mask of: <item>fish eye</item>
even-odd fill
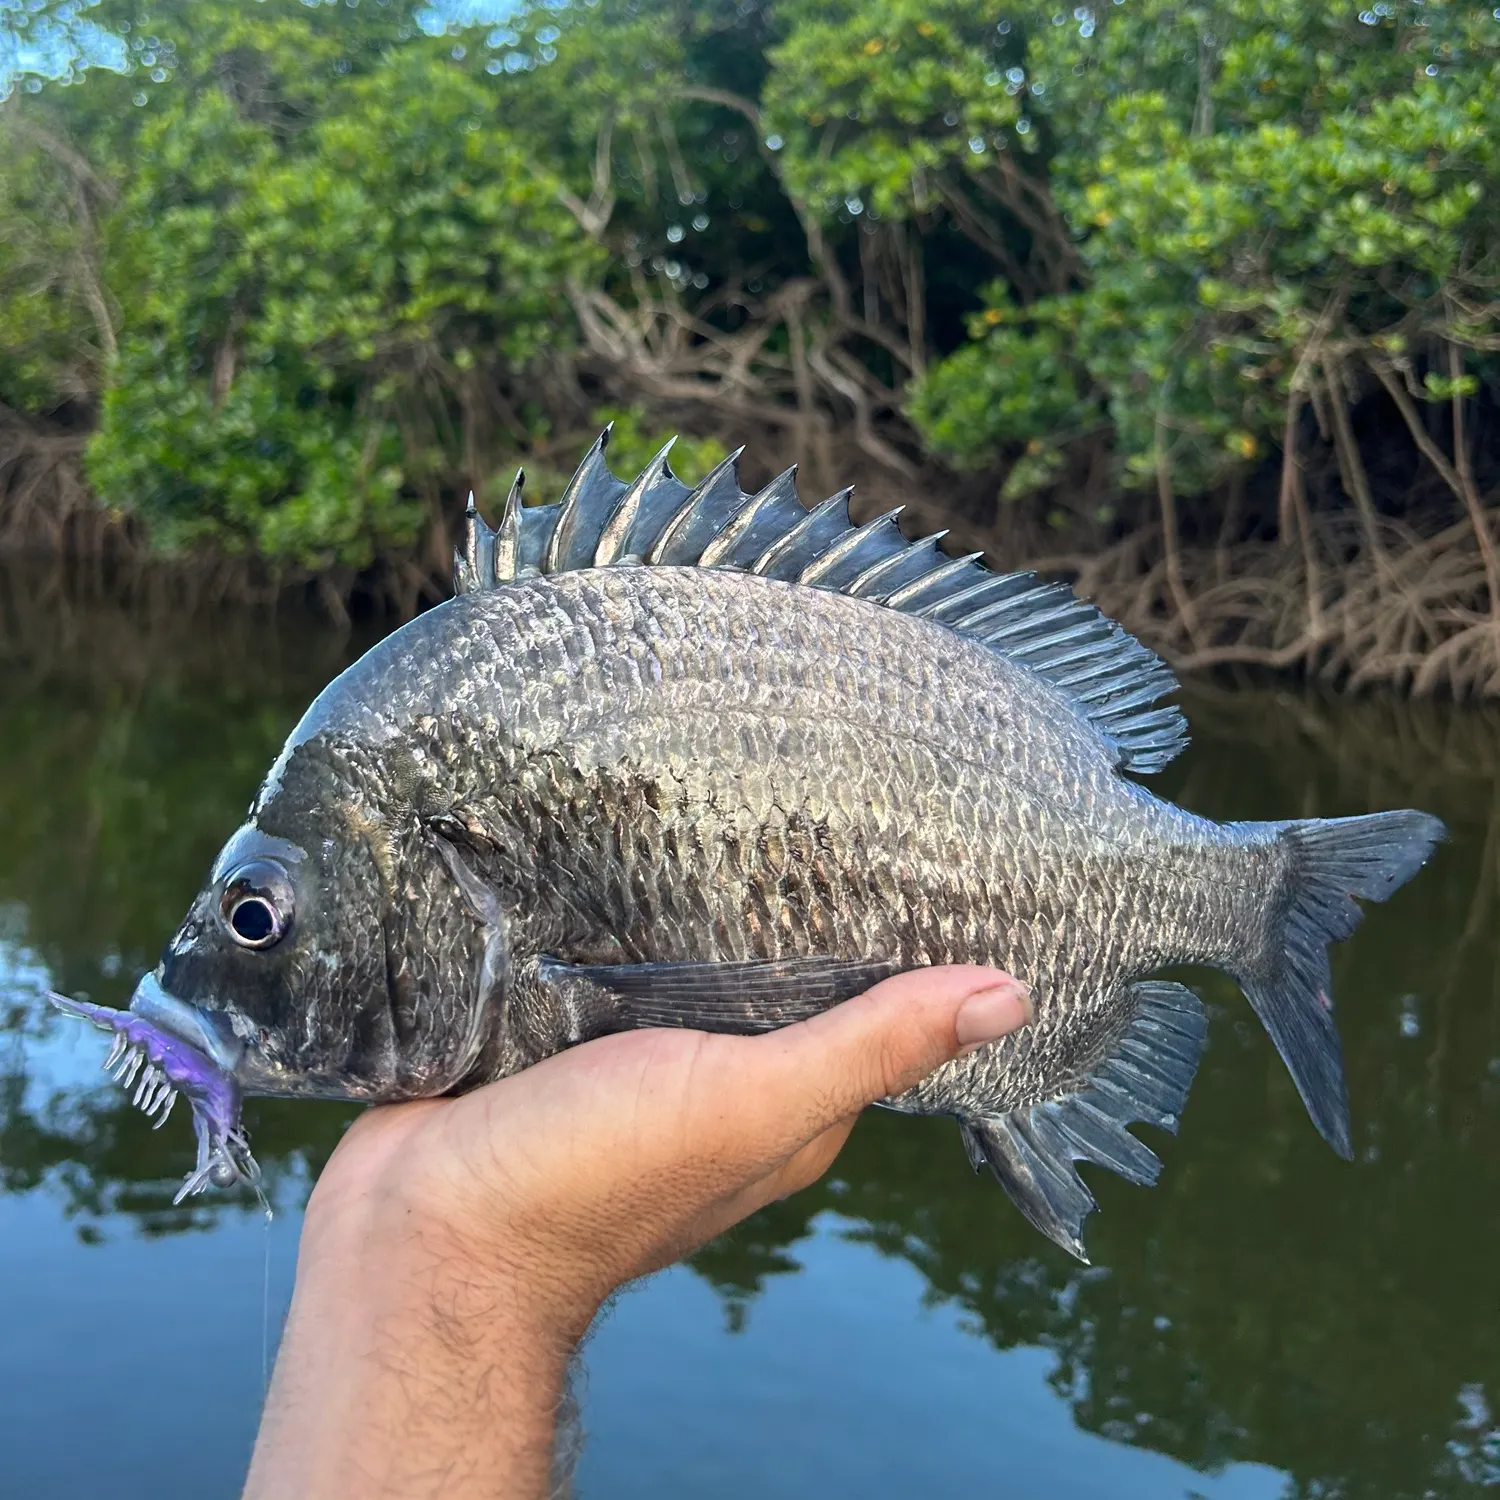
[[[258,950],[268,948],[279,942],[291,925],[293,902],[291,882],[284,868],[274,860],[252,860],[233,871],[226,882],[220,904],[221,917],[231,937],[240,946]]]
[[[233,933],[248,946],[259,947],[275,936],[279,915],[274,907],[262,897],[250,896],[238,902],[230,913],[229,923]]]

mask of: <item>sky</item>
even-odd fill
[[[41,80],[73,79],[89,66],[104,67],[123,72],[128,68],[128,50],[123,39],[104,30],[86,16],[92,0],[65,0],[56,6],[41,0],[0,0],[0,98],[8,97],[15,87],[40,87]]]
[[[124,39],[103,28],[88,16],[98,0],[0,0],[0,101],[19,88],[35,92],[47,81],[75,81],[95,66],[123,73],[130,69],[129,50]],[[414,22],[430,35],[442,34],[446,29],[498,24],[519,9],[517,0],[429,0],[413,13]],[[303,0],[304,4],[339,3],[335,0]]]

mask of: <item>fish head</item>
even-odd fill
[[[293,805],[271,799],[228,840],[154,970],[142,977],[125,1012],[53,995],[57,1006],[116,1035],[106,1066],[135,1093],[135,1103],[161,1122],[179,1093],[192,1105],[198,1162],[178,1196],[260,1178],[241,1124],[241,1101],[246,1094],[373,1100],[401,1097],[384,934],[394,872],[377,857],[384,833],[357,801],[325,782]]]
[[[393,751],[375,755],[313,740],[276,765],[246,823],[227,841],[153,974],[143,980],[130,1009],[196,1044],[209,1037],[208,1052],[246,1094],[382,1102],[440,1094],[454,1086],[472,1059],[484,1012],[473,981],[485,939],[463,906],[420,812],[420,777]]]
[[[253,819],[230,837],[153,973],[143,980],[130,1004],[132,1012],[205,1048],[246,1094],[374,1100],[391,1096],[397,1058],[371,1019],[390,1015],[384,921],[389,892],[367,842],[333,826],[338,810],[299,819],[295,840]]]
[[[382,1102],[441,1094],[458,1085],[479,1051],[485,1011],[483,986],[465,980],[484,973],[485,937],[463,906],[414,800],[419,777],[391,754],[381,758],[315,739],[283,752],[245,822],[224,845],[156,968],[140,980],[127,1012],[52,997],[60,1007],[117,1033],[111,1063],[127,1081],[145,1080],[136,1102],[149,1112],[165,1110],[178,1091],[191,1101],[199,1140],[199,1167],[184,1191],[256,1178],[240,1121],[240,1100],[246,1095]]]

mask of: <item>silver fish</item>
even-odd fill
[[[990,1170],[1033,1225],[1077,1256],[1092,1198],[1073,1165],[1086,1159],[1148,1184],[1161,1163],[1126,1127],[1139,1121],[1174,1130],[1204,1043],[1205,1012],[1189,989],[1150,977],[1171,964],[1212,964],[1236,978],[1284,1059],[1318,1130],[1344,1157],[1352,1150],[1326,948],[1354,931],[1361,898],[1380,901],[1417,871],[1445,830],[1414,810],[1342,819],[1216,824],[1157,799],[1130,777],[1162,768],[1187,740],[1170,672],[1151,652],[1065,588],[944,554],[937,537],[909,543],[891,515],[853,527],[844,492],[806,511],[788,473],[746,496],[732,456],[691,491],[672,476],[665,450],[628,485],[606,468],[604,434],[554,506],[523,508],[519,476],[493,532],[470,509],[453,598],[379,643],[320,694],[294,731],[186,918],[116,1029],[153,1027],[201,1059],[165,1075],[192,1100],[202,1145],[194,1188],[254,1171],[236,1116],[240,1093],[393,1100],[464,1091],[599,1034],[650,1025],[755,1033],[814,1014],[900,969],[955,962],[994,963],[1032,986],[1034,1025],[941,1068],[889,1106],[957,1118],[972,1163]]]

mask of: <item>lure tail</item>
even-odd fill
[[[1403,810],[1349,818],[1298,820],[1275,825],[1292,858],[1287,880],[1273,902],[1277,915],[1270,927],[1271,937],[1259,959],[1237,972],[1237,978],[1288,1068],[1317,1130],[1342,1157],[1352,1158],[1347,1092],[1339,1038],[1333,1022],[1328,944],[1348,938],[1363,916],[1353,897],[1383,901],[1419,870],[1447,831],[1440,820],[1422,812]]]

